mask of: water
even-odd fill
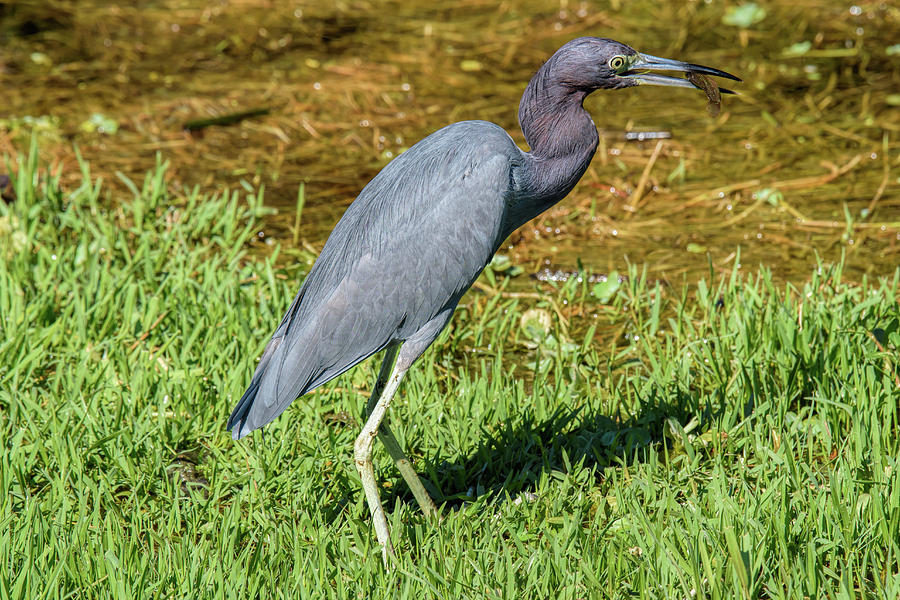
[[[516,120],[519,96],[532,73],[562,43],[581,34],[614,37],[648,53],[696,62],[736,73],[745,79],[738,97],[725,97],[720,116],[711,118],[701,91],[652,88],[593,94],[586,103],[604,137],[593,164],[569,198],[513,235],[501,251],[526,272],[576,269],[579,262],[596,272],[624,271],[626,261],[648,265],[650,277],[678,283],[716,272],[767,265],[779,280],[805,280],[819,256],[828,262],[846,254],[849,277],[889,274],[900,262],[900,122],[898,118],[900,67],[900,9],[888,3],[845,4],[828,0],[756,3],[766,14],[759,22],[739,27],[722,3],[621,2],[414,2],[297,3],[244,1],[236,3],[147,2],[139,10],[93,2],[0,7],[0,37],[5,49],[0,68],[5,107],[0,115],[0,152],[23,152],[32,128],[38,128],[44,158],[62,164],[72,181],[77,175],[72,141],[111,187],[121,186],[117,172],[140,181],[158,152],[171,161],[172,188],[265,185],[267,202],[281,210],[266,222],[265,237],[290,245],[298,185],[305,182],[307,194],[300,236],[310,247],[320,248],[332,226],[362,186],[391,159],[420,138],[450,122],[475,118],[496,121],[523,144]],[[266,115],[188,135],[182,128],[186,121],[259,108],[271,109]]]

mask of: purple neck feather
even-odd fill
[[[525,162],[516,178],[519,185],[517,199],[511,207],[510,221],[513,229],[533,218],[565,197],[580,179],[590,163],[598,144],[597,130],[590,116],[581,104],[589,92],[567,86],[554,70],[554,61],[552,57],[535,75],[529,83],[522,97],[518,114],[520,125],[531,151],[524,154]]]

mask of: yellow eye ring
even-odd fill
[[[618,70],[622,68],[625,63],[625,57],[618,55],[613,57],[609,60],[608,65],[614,70]]]

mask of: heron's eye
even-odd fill
[[[608,61],[608,65],[615,71],[619,70],[625,65],[626,61],[624,57],[619,55],[613,57]]]

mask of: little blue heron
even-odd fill
[[[261,357],[250,384],[226,424],[236,440],[274,420],[295,399],[325,383],[383,349],[386,353],[367,407],[368,418],[354,445],[354,457],[384,556],[392,551],[386,517],[380,499],[371,459],[375,435],[382,441],[424,513],[433,516],[437,509],[383,418],[405,373],[445,327],[459,301],[510,233],[564,198],[584,174],[598,146],[598,133],[582,102],[594,90],[623,88],[643,84],[701,89],[686,79],[652,74],[647,71],[676,71],[741,80],[718,69],[643,54],[618,41],[584,36],[564,44],[533,76],[522,98],[517,116],[530,151],[524,153],[501,127],[486,121],[460,121],[436,131],[393,160],[365,186],[338,222]]]

